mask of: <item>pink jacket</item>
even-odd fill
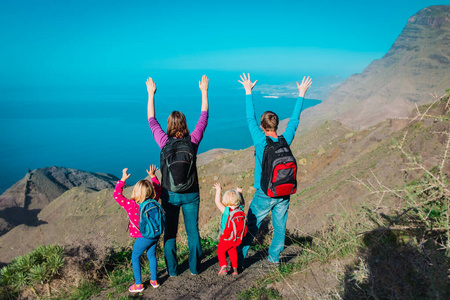
[[[133,200],[128,199],[123,196],[123,190],[125,182],[119,180],[116,185],[115,190],[113,195],[118,204],[124,208],[128,214],[128,218],[137,226],[139,226],[139,205]],[[151,178],[153,186],[155,189],[156,195],[155,199],[159,200],[161,193],[161,187],[159,182],[156,176]],[[128,228],[131,237],[136,238],[141,238],[142,236],[138,229],[133,226],[129,220]]]

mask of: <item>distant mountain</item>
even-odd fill
[[[0,235],[20,224],[34,225],[41,223],[37,219],[37,214],[52,201],[68,190],[78,186],[88,188],[97,191],[113,187],[118,179],[117,177],[108,174],[87,172],[74,169],[53,166],[48,168],[42,168],[31,171],[23,178],[3,193],[0,197]]]
[[[354,74],[333,91],[324,102],[305,114],[301,123],[310,125],[314,123],[318,125],[329,119],[335,119],[347,126],[359,129],[366,128],[388,118],[408,116],[416,104],[430,103],[433,99],[430,94],[435,92],[440,96],[444,94],[446,89],[450,88],[450,6],[445,4],[440,6],[431,6],[423,9],[409,19],[402,32],[389,50],[382,59],[373,61],[361,74]]]
[[[330,93],[333,90],[342,83],[345,79],[337,76],[324,76],[322,77],[313,78],[313,84],[309,90],[307,97],[310,99],[315,99],[322,100],[326,98]],[[260,93],[264,96],[276,98],[281,97],[294,98],[298,97],[298,90],[296,82],[289,82],[284,84],[279,85],[259,84],[255,87],[254,91]],[[303,78],[299,78],[299,81]]]

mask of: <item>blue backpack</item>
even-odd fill
[[[139,204],[139,230],[141,234],[144,238],[154,238],[158,237],[162,234],[164,226],[165,221],[165,217],[164,212],[160,204],[156,200],[152,199],[149,199]],[[137,228],[137,226],[131,222],[134,227]]]

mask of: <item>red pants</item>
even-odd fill
[[[241,240],[235,241],[225,241],[223,237],[224,236],[222,236],[219,241],[218,247],[217,250],[217,254],[220,266],[227,266],[226,254],[228,251],[228,255],[230,259],[232,267],[235,268],[239,267],[238,266],[237,260],[237,246],[240,244]]]

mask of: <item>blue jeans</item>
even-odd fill
[[[157,267],[156,252],[156,248],[159,237],[153,239],[141,238],[137,238],[134,244],[132,252],[132,267],[136,285],[142,284],[141,277],[140,256],[147,250],[147,257],[149,261],[149,264],[151,276],[151,280],[153,281],[157,279]]]
[[[249,208],[247,219],[248,225],[248,232],[244,238],[238,250],[239,265],[243,266],[244,259],[253,240],[256,235],[261,224],[270,211],[272,211],[272,223],[274,230],[272,241],[269,250],[268,260],[272,262],[279,262],[281,252],[283,251],[285,243],[285,239],[286,225],[290,200],[289,196],[282,198],[273,198],[269,197],[261,190],[257,188],[253,199]]]
[[[182,209],[188,242],[189,254],[189,266],[191,274],[198,274],[200,263],[200,259],[202,254],[198,224],[199,204],[200,200],[198,192],[181,194],[171,192],[163,191],[162,196],[162,206],[165,212],[166,218],[165,222],[164,245],[164,252],[167,269],[170,276],[178,276],[178,269],[177,271],[178,264],[176,250],[176,237],[178,229],[180,207]]]

